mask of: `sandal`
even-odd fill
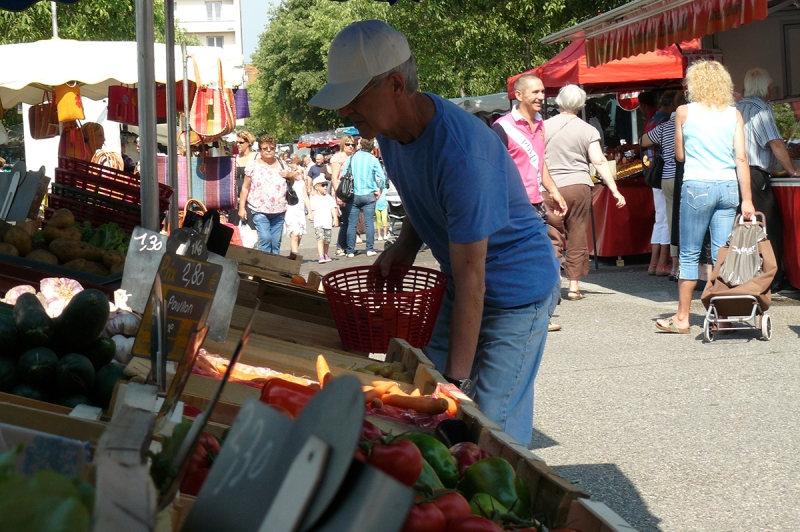
[[[664,265],[666,266],[657,265],[655,275],[660,277],[669,276],[671,272],[671,268],[670,265]]]
[[[647,273],[650,277],[651,276],[657,275],[656,274],[658,267],[659,266],[655,263],[650,263],[648,268]]]
[[[583,294],[579,291],[569,291],[568,294],[568,299],[571,301],[576,301],[584,298]]]
[[[667,325],[663,325],[657,321],[655,323],[656,328],[663,332],[669,333],[682,334],[688,334],[692,331],[690,327],[686,328],[680,328],[675,325],[673,318],[667,318]]]

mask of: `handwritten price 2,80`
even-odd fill
[[[133,240],[138,242],[140,246],[138,251],[158,251],[162,248],[163,244],[160,240],[157,235],[152,235],[142,234],[142,235],[134,237],[133,236]]]
[[[183,270],[182,280],[185,284],[185,287],[187,287],[191,284],[196,286],[202,284],[205,274],[202,270],[202,264],[196,264],[193,269],[191,264],[186,264]]]

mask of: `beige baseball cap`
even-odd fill
[[[350,103],[369,82],[375,76],[386,72],[408,60],[412,56],[406,37],[384,22],[377,20],[367,20],[353,23],[340,31],[331,44],[328,56],[328,82],[308,103],[310,105],[332,110],[339,109]]]

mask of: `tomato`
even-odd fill
[[[210,454],[217,455],[221,451],[221,447],[219,441],[211,434],[207,432],[203,432],[199,440],[198,446],[206,449]]]
[[[448,522],[446,532],[503,532],[501,527],[497,524],[483,517],[474,515],[469,515],[456,518],[452,521]]]
[[[187,404],[184,404],[183,413],[183,417],[195,418],[199,415],[203,413],[203,410],[195,406]]]
[[[464,515],[471,515],[471,508],[469,503],[464,496],[457,492],[448,492],[431,500],[431,503],[441,510],[444,515],[447,522]]]
[[[445,532],[446,526],[446,521],[444,515],[437,507],[430,503],[423,503],[421,504],[415,504],[410,510],[402,530],[402,532]]]
[[[368,441],[377,438],[381,437],[383,434],[381,430],[376,426],[370,422],[364,419],[362,427],[361,436],[361,441]]]
[[[366,458],[367,463],[381,470],[404,484],[413,487],[422,473],[423,459],[420,451],[414,443],[405,439],[396,439],[385,445],[375,442]]]
[[[210,471],[207,467],[193,471],[191,471],[185,476],[180,489],[181,492],[188,495],[197,496]]]

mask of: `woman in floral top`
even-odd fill
[[[282,232],[287,206],[286,195],[288,178],[293,178],[294,174],[277,159],[275,151],[276,143],[274,136],[266,135],[259,139],[260,156],[255,158],[245,171],[245,179],[241,189],[239,215],[244,220],[247,216],[246,204],[251,211],[258,235],[258,249],[266,252],[279,254]]]

